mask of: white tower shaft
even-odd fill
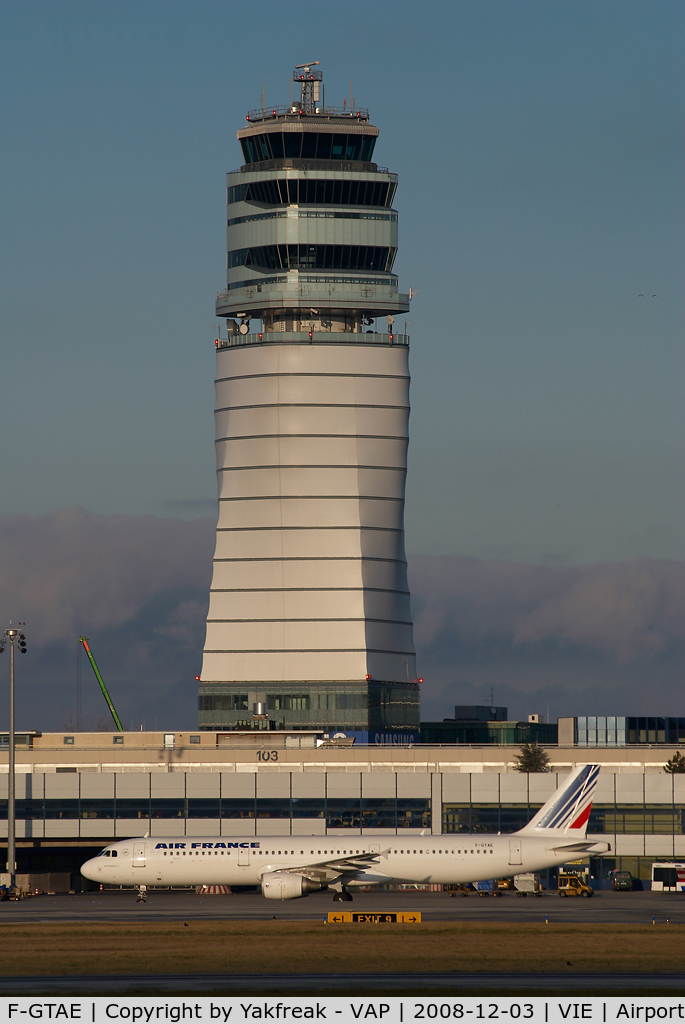
[[[217,454],[220,508],[202,680],[252,681],[356,680],[413,681],[416,674],[403,537],[403,511],[408,433],[408,348],[404,345],[366,344],[367,335],[344,337],[321,344],[265,344],[219,350],[216,389]]]

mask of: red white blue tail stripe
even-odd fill
[[[592,805],[592,801],[599,777],[600,765],[583,765],[574,771],[565,782],[538,812],[524,831],[528,832],[541,829],[565,832],[569,830],[577,830],[577,834],[585,835]]]

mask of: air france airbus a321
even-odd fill
[[[599,765],[585,765],[574,771],[524,828],[512,834],[399,835],[390,837],[338,836],[301,836],[189,837],[179,841],[177,837],[126,839],[111,845],[81,867],[82,875],[95,882],[134,886],[144,901],[148,885],[260,885],[265,898],[283,900],[296,898],[325,889],[335,890],[334,900],[351,901],[350,887],[377,883],[454,883],[478,881],[556,866],[588,854],[608,853],[610,844],[588,840],[586,834],[592,799],[599,775]]]

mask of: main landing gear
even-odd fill
[[[147,889],[146,885],[142,884],[143,885],[136,885],[135,887],[137,890],[138,894],[136,902],[146,902],[147,896]]]
[[[340,892],[336,892],[333,897],[334,902],[351,902],[353,899],[352,895],[345,889],[343,888]]]

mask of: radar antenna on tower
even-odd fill
[[[316,113],[323,105],[323,87],[322,82],[323,76],[321,71],[310,70],[321,62],[314,61],[307,64],[299,65],[294,68],[292,79],[293,83],[298,83],[301,87],[300,111],[309,114]]]

